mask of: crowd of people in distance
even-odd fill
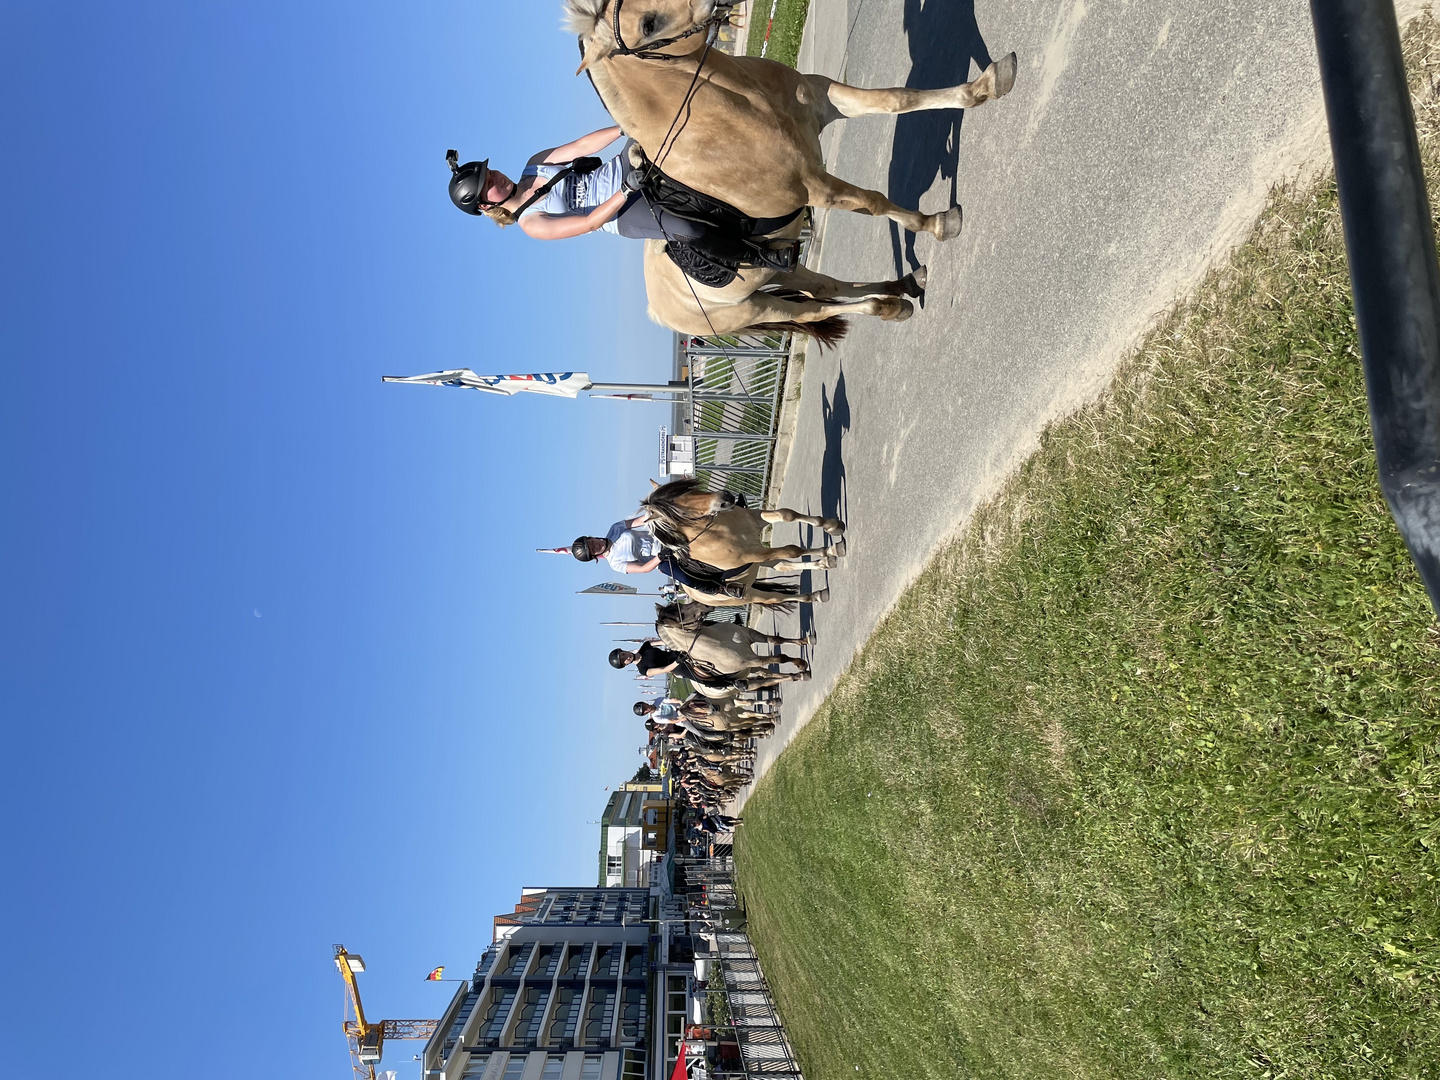
[[[666,763],[676,804],[685,809],[691,843],[699,843],[722,832],[732,831],[743,819],[726,815],[723,810],[752,777],[756,741],[773,733],[779,702],[733,699],[714,701],[696,693],[683,700],[670,697],[634,703],[634,713],[643,719],[649,737],[647,747],[653,761]]]

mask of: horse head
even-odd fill
[[[593,64],[613,55],[637,55],[647,59],[676,58],[694,53],[703,48],[711,27],[727,18],[734,3],[726,0],[565,0],[565,26],[580,37],[583,58],[576,74],[583,72]]]

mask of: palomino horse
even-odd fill
[[[845,117],[973,107],[1010,92],[1017,64],[1013,53],[992,64],[973,82],[938,90],[856,88],[818,75],[805,75],[777,62],[705,50],[707,33],[734,6],[712,0],[565,0],[567,26],[581,38],[582,64],[616,122],[674,179],[730,204],[755,219],[780,218],[806,205],[887,217],[911,232],[927,231],[943,242],[959,234],[963,218],[959,206],[929,215],[899,207],[884,196],[834,177],[825,168],[818,136],[829,123]],[[707,290],[685,279],[655,241],[649,241],[644,264],[652,318],[687,334],[729,333],[752,327],[806,330],[808,324],[822,324],[821,333],[839,337],[836,317],[854,313],[899,320],[913,309],[903,295],[924,288],[923,274],[903,282],[847,283],[808,272],[779,276],[772,270],[747,271],[723,290]],[[810,299],[755,294],[766,284],[809,295]],[[794,222],[777,236],[798,236],[799,223]]]
[[[724,571],[759,564],[789,570],[818,567],[832,569],[835,559],[845,554],[844,524],[838,520],[807,515],[786,507],[760,511],[738,506],[730,492],[704,492],[695,478],[685,478],[657,486],[641,503],[653,534],[667,547],[680,550],[695,560]],[[772,546],[763,543],[762,531],[767,523],[802,522],[842,539],[820,548],[805,548],[798,545]],[[819,557],[819,564],[796,561],[806,557]]]
[[[782,646],[786,644],[805,644],[809,639],[767,635],[737,623],[704,623],[701,618],[707,609],[702,605],[657,605],[656,634],[666,648],[684,654],[700,675],[708,668],[718,677],[747,681],[751,675],[767,676],[777,674],[769,670],[770,665],[792,665],[795,673],[790,679],[808,676],[809,664],[802,658],[788,656],[782,653],[765,657],[758,656],[753,649],[757,645]]]

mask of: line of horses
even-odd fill
[[[709,43],[735,4],[726,0],[565,0],[565,25],[579,37],[581,64],[615,121],[668,176],[757,220],[790,218],[766,240],[798,238],[802,208],[839,209],[889,219],[910,232],[928,232],[942,242],[959,235],[964,220],[959,205],[928,214],[898,206],[880,192],[860,188],[826,171],[819,138],[826,125],[847,116],[975,107],[1009,93],[1016,79],[1015,53],[990,63],[973,82],[936,90],[859,88],[767,60],[718,52]],[[694,682],[698,695],[681,705],[672,723],[660,727],[650,720],[651,746],[668,755],[680,796],[701,811],[720,809],[749,777],[754,741],[772,732],[774,703],[755,702],[757,692],[778,696],[777,684],[810,677],[807,659],[783,653],[784,645],[810,643],[703,618],[711,608],[827,601],[828,587],[811,592],[761,572],[835,568],[845,553],[844,523],[787,509],[757,511],[687,479],[660,486],[641,503],[652,531],[673,556],[700,565],[739,590],[713,591],[684,585],[690,604],[664,606],[657,610],[656,637],[705,676]],[[724,287],[690,279],[666,253],[665,240],[645,241],[644,270],[650,318],[684,335],[792,331],[831,345],[846,333],[845,316],[864,314],[895,322],[909,318],[928,281],[925,266],[896,281],[843,281],[800,266],[786,273],[767,267],[743,269]],[[782,522],[807,524],[827,538],[820,547],[770,546],[761,540],[765,526]]]

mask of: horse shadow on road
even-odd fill
[[[904,25],[911,58],[911,69],[904,86],[916,89],[940,89],[969,81],[972,60],[981,72],[993,61],[976,21],[974,0],[905,0]],[[964,109],[915,112],[900,115],[896,121],[887,191],[889,199],[905,208],[918,208],[920,198],[930,189],[937,175],[949,181],[949,197],[945,207],[931,207],[931,213],[956,203],[959,141]],[[896,278],[921,265],[915,250],[915,234],[902,231],[893,221],[890,226]]]
[[[848,494],[842,442],[851,425],[851,415],[843,366],[838,373],[833,392],[821,387],[822,426],[824,441],[821,471],[819,516],[848,521]],[[802,605],[800,616],[802,633],[808,633],[814,624],[812,605]],[[813,547],[825,542],[817,529],[808,526],[802,544]],[[809,592],[818,586],[815,572],[807,571],[801,577],[802,592]],[[807,505],[806,513],[813,513]]]

